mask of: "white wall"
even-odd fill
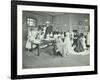
[[[27,22],[27,18],[30,17],[31,17],[37,20],[37,25],[44,23],[43,22],[42,18],[44,18],[42,16],[34,14],[30,12],[23,11],[23,25],[22,23],[23,27],[23,35],[24,33],[23,38],[24,39],[28,38],[27,37],[28,31]]]
[[[82,31],[80,32],[85,32],[84,28],[86,27],[84,26],[88,26],[88,23],[90,22],[85,23],[84,20],[87,19],[89,21],[89,15],[87,14],[81,14],[69,13],[65,13],[65,14],[54,16],[53,19],[54,23],[53,24],[54,29],[58,28],[61,32],[61,30],[64,32],[68,31],[68,29],[69,31],[71,27],[71,30],[78,30],[78,29]],[[84,23],[81,25],[79,25],[80,20],[81,21]],[[88,27],[85,28],[87,29],[88,31]]]
[[[56,28],[59,29],[60,31],[63,30],[61,31],[65,31],[69,30],[70,26],[69,28],[69,15],[67,14],[64,15],[65,14],[59,15],[53,17],[54,24],[53,22],[54,31]]]
[[[52,22],[52,16],[48,15],[44,15],[40,14],[42,15],[36,14],[39,12],[35,13],[30,11],[23,11],[23,25],[22,23],[23,27],[23,32],[24,36],[23,34],[23,39],[26,39],[26,37],[28,33],[27,20],[28,17],[31,17],[37,20],[37,26],[40,25],[46,24],[45,23],[47,20],[51,22]],[[41,13],[40,11],[39,13]]]
[[[10,80],[10,67],[11,63],[9,62],[11,62],[10,58],[11,60],[10,53],[11,55],[10,49],[11,45],[10,47],[11,43],[11,36],[10,31],[11,33],[11,27],[10,22],[11,24],[10,4],[10,0],[0,0],[0,80]],[[27,80],[100,80],[100,55],[99,53],[98,55],[98,62],[99,74],[97,75],[91,75],[77,76],[73,76],[61,77],[51,78],[47,78],[31,79],[24,79]],[[70,3],[83,4],[93,4],[93,5],[97,4],[99,8],[98,14],[100,14],[100,5],[99,6],[100,0],[36,0],[39,1],[43,1],[47,2],[45,1],[52,2],[66,3]],[[98,27],[98,34],[100,34],[100,27]],[[100,46],[100,45],[98,45],[99,49],[98,50],[100,54]],[[98,20],[99,22],[100,20],[100,15],[98,16]],[[98,40],[99,42],[100,40],[100,36],[97,37],[99,37]],[[98,22],[98,26],[100,26],[100,23]],[[97,43],[100,44],[100,42]]]
[[[48,19],[51,23],[52,21],[52,16],[48,15],[44,15],[46,14],[43,15],[42,16],[41,12],[37,12],[37,13],[29,11],[23,11],[23,23],[26,23],[26,18],[29,17],[35,18],[37,21],[37,25],[43,25]],[[41,15],[39,15],[40,13]],[[38,13],[39,13],[39,14],[38,15]]]
[[[84,27],[89,25],[87,24],[85,24],[79,25],[79,21],[82,21],[83,22],[86,18],[89,22],[89,15],[87,14],[81,14],[69,13],[61,14],[53,16],[46,14],[48,13],[35,12],[27,11],[23,11],[23,24],[24,36],[27,36],[24,34],[27,34],[27,27],[28,29],[26,22],[27,24],[26,19],[27,21],[27,17],[31,17],[37,20],[37,26],[40,25],[46,24],[45,23],[47,20],[51,22],[53,25],[53,30],[58,29],[60,30],[58,31],[68,32],[66,31],[70,30],[71,27],[71,30],[79,30],[77,29],[81,30],[81,33],[83,31],[84,33]]]

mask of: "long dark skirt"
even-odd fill
[[[77,39],[77,43],[75,48],[74,49],[75,52],[83,52],[84,50],[82,43],[80,39]]]
[[[76,46],[77,42],[77,39],[73,39],[73,43],[72,46]]]

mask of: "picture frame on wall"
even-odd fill
[[[11,1],[11,78],[14,79],[38,78],[49,77],[71,76],[80,75],[84,75],[97,74],[97,5],[76,4],[54,3],[45,2],[25,1]]]

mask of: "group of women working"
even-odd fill
[[[66,32],[62,35],[64,36],[58,36],[58,38],[56,40],[57,45],[57,49],[56,52],[62,56],[65,56],[71,54],[77,54],[75,53],[79,54],[83,52],[84,52],[89,49],[90,43],[90,39],[89,41],[90,37],[89,39],[89,33],[88,31],[87,35],[82,34],[84,33],[72,32]],[[87,53],[82,53],[85,54]]]
[[[58,55],[65,56],[71,54],[83,52],[87,50],[88,48],[89,50],[90,43],[89,33],[88,31],[87,35],[84,35],[84,33],[79,33],[78,31],[74,32],[68,32],[70,31],[66,32],[60,32],[54,33],[52,32],[48,34],[45,36],[45,32],[42,30],[43,31],[39,30],[38,31],[36,30],[30,30],[28,34],[26,45],[26,47],[28,50],[29,52],[32,48],[36,47],[36,45],[32,45],[31,43],[37,41],[37,42],[40,41],[42,40],[40,39],[49,38],[51,37],[55,39],[56,43],[56,52]]]

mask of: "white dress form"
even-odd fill
[[[67,55],[71,52],[72,46],[71,46],[70,33],[68,31],[66,34],[65,41],[64,42],[66,46],[65,45],[66,55]]]
[[[85,39],[86,41],[85,37],[82,37],[82,42],[83,48],[85,51],[86,47]]]

